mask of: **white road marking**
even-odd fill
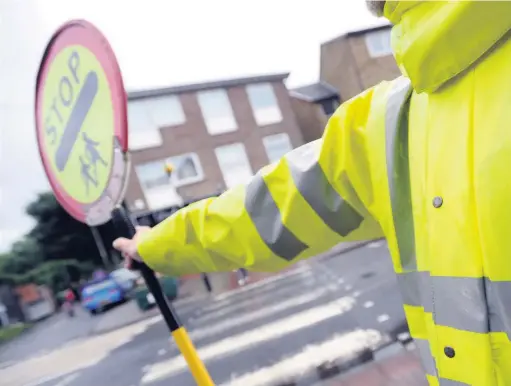
[[[232,355],[251,346],[275,339],[313,325],[325,320],[332,318],[350,310],[355,302],[353,298],[349,297],[345,297],[336,301],[304,311],[237,335],[222,340],[201,348],[197,351],[204,362],[214,359],[218,359],[227,355]],[[181,356],[170,359],[151,365],[151,370],[142,377],[141,384],[148,384],[162,379],[178,372],[185,370],[187,366],[183,358]]]
[[[63,380],[53,386],[66,386],[70,384],[72,382],[78,377],[80,373],[74,373],[64,378]]]
[[[378,331],[372,330],[357,330],[346,334],[335,336],[331,339],[322,343],[305,347],[302,352],[287,358],[271,366],[261,368],[249,373],[236,377],[225,383],[221,386],[249,386],[274,385],[305,373],[313,369],[324,362],[337,359],[347,358],[368,347],[372,347],[381,341],[382,336]]]
[[[406,341],[407,340],[411,337],[409,333],[407,332],[402,332],[404,333],[399,333],[397,336],[398,340],[402,341]]]
[[[290,287],[278,287],[273,291],[263,294],[257,294],[253,297],[249,297],[243,300],[233,303],[224,303],[223,307],[217,307],[218,309],[211,310],[208,312],[202,312],[202,316],[196,315],[192,323],[204,323],[204,322],[222,318],[226,318],[229,314],[241,311],[245,311],[253,308],[255,303],[266,304],[276,301],[281,298],[282,293],[291,293]],[[316,283],[314,279],[306,279],[300,283],[305,287],[311,286]]]
[[[277,289],[280,288],[278,281],[288,279],[289,282],[294,281],[302,281],[314,277],[314,276],[311,270],[302,270],[298,272],[290,274],[271,277],[237,289],[232,291],[221,294],[214,298],[211,304],[202,309],[202,313],[213,311],[228,305],[239,304],[240,296],[250,291],[252,296],[259,295],[258,291],[267,291],[273,288]],[[223,296],[228,295],[230,296]]]
[[[382,241],[375,241],[377,242],[372,242],[367,245],[367,248],[378,248],[382,246],[383,246],[384,242]]]
[[[1,382],[2,386],[37,386],[54,381],[60,378],[81,370],[95,365],[109,355],[111,351],[129,342],[136,336],[142,333],[151,325],[162,320],[161,316],[156,316],[126,327],[120,328],[108,334],[90,337],[86,340],[80,341],[58,348],[44,356],[38,357],[33,357],[15,364],[2,370],[1,375]],[[58,366],[54,365],[58,362]]]
[[[209,324],[202,328],[190,331],[190,337],[193,339],[199,339],[221,333],[238,326],[262,319],[270,316],[276,313],[284,311],[291,308],[312,302],[326,294],[327,290],[324,288],[319,288],[317,290],[283,300],[276,304],[266,307],[260,308],[248,313],[244,313],[239,316],[235,316],[228,319],[223,320],[219,323],[213,325]]]
[[[377,316],[377,320],[380,324],[381,323],[388,321],[390,319],[389,315],[385,314],[384,314]]]
[[[306,275],[311,274],[311,268],[307,265],[303,265],[293,270],[272,276],[267,278],[234,290],[217,295],[213,298],[216,300],[225,300],[229,298],[238,294],[258,288],[278,281],[289,277],[295,275]]]
[[[364,308],[370,308],[374,306],[374,302],[370,301],[366,301],[363,305]]]

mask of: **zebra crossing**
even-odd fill
[[[311,260],[297,265],[292,269],[223,294],[175,302],[175,307],[217,386],[291,386],[330,385],[330,383],[318,383],[318,368],[329,369],[324,365],[334,361],[346,368],[362,354],[386,344],[390,338],[404,335],[406,325],[400,297],[388,253],[384,245],[371,244],[332,258]],[[186,365],[161,318],[157,315],[123,328],[76,342],[65,347],[57,348],[43,357],[34,359],[0,370],[2,382],[12,386],[88,386],[95,385],[130,386],[191,386],[195,385]]]
[[[383,251],[378,254],[372,246],[364,251],[350,251],[354,258],[361,254],[359,262],[348,261],[344,263],[336,260],[306,263],[293,270],[212,298],[209,302],[197,306],[196,311],[183,322],[217,385],[228,386],[275,386],[284,384],[313,372],[317,366],[329,361],[347,359],[368,348],[373,349],[386,343],[391,332],[404,321],[399,297],[391,269]],[[167,356],[146,367],[139,384],[144,386],[177,385],[195,385],[176,347],[172,346]],[[361,282],[368,269],[375,271],[373,280]],[[341,275],[343,264],[347,275]]]

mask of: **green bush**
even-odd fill
[[[20,324],[15,324],[13,325],[0,328],[0,343],[3,343],[13,339],[18,336],[30,326],[26,324],[18,323]]]

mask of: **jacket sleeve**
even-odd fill
[[[295,149],[278,161],[260,170],[247,185],[234,187],[218,197],[199,201],[179,211],[156,226],[142,238],[138,246],[139,253],[147,264],[157,271],[172,275],[231,270],[242,267],[257,271],[275,271],[299,260],[317,255],[344,241],[354,241],[382,237],[382,231],[368,210],[374,202],[366,140],[366,123],[373,93],[371,89],[344,103],[330,118],[322,138]]]

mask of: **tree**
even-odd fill
[[[72,218],[59,204],[52,193],[39,194],[38,198],[27,207],[26,211],[36,222],[34,228],[30,231],[29,236],[36,241],[42,254],[42,261],[49,261],[69,259],[73,259],[81,263],[89,263],[95,266],[102,266],[102,260],[90,230],[88,226]],[[113,228],[111,224],[107,224],[98,228],[105,243],[111,243],[114,237]]]

